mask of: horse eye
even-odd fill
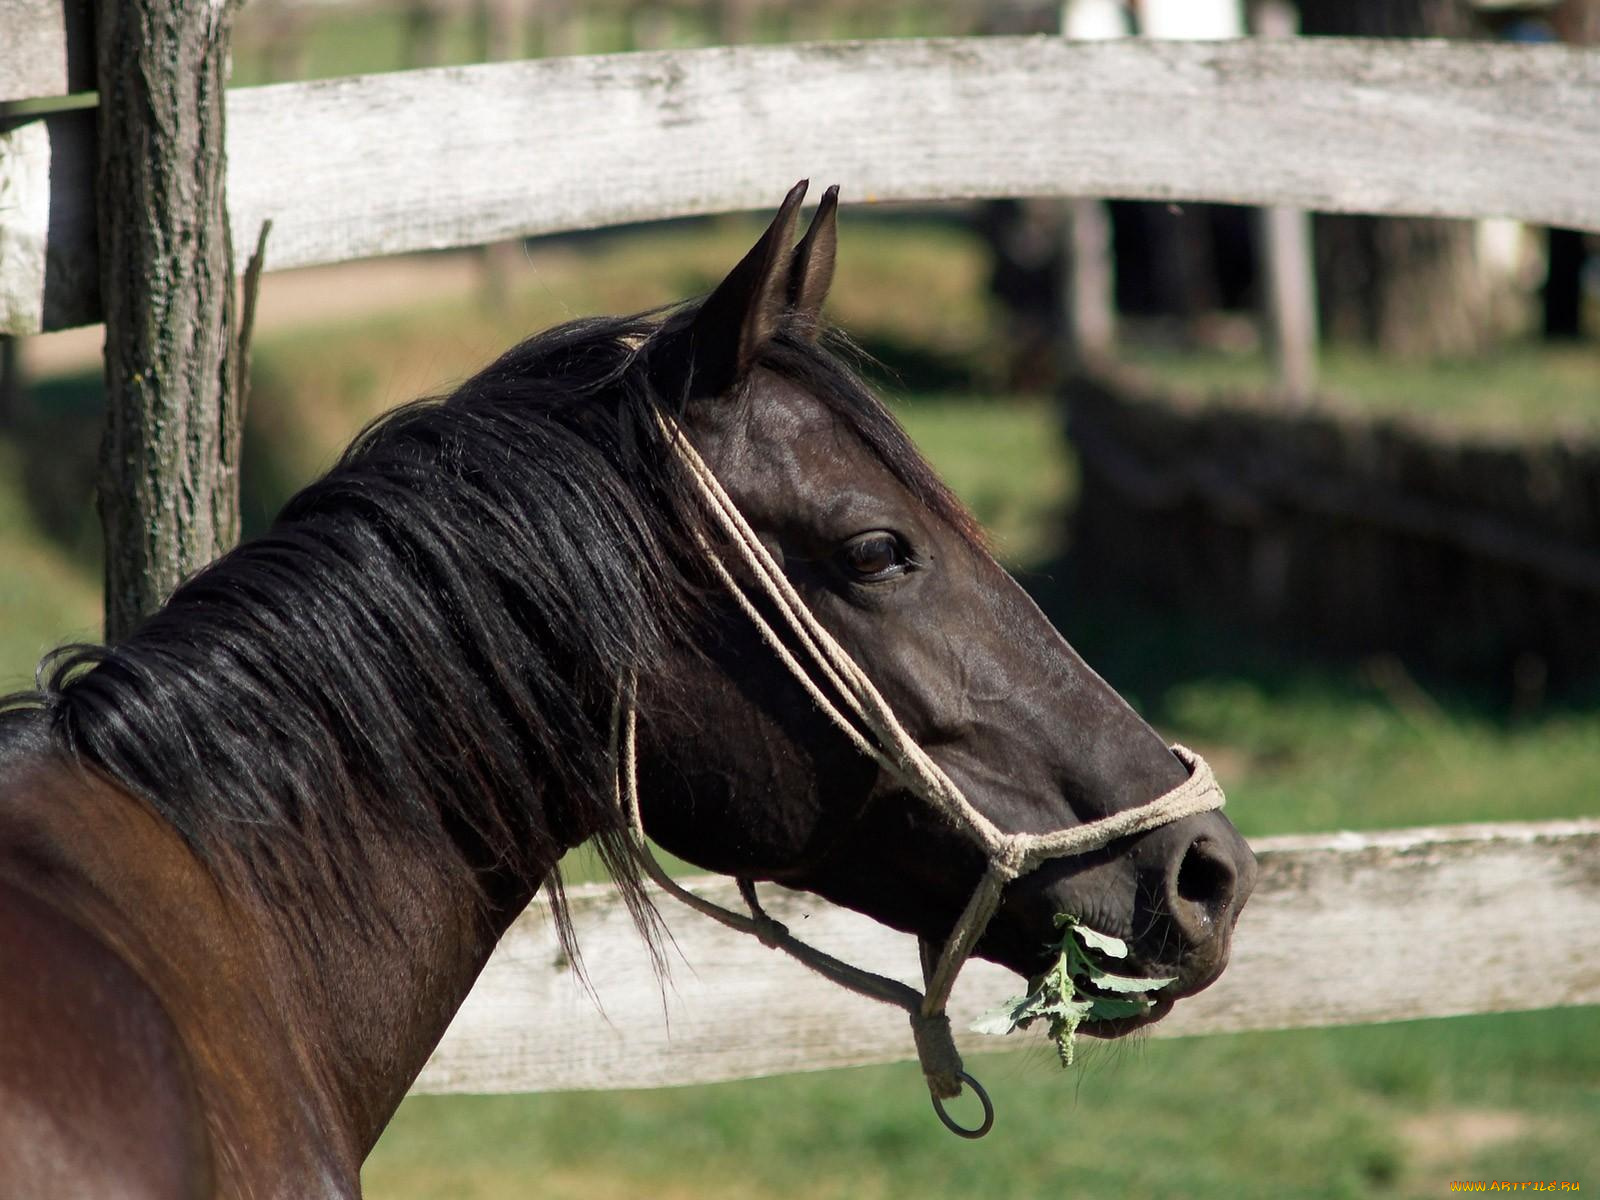
[[[907,565],[907,558],[899,538],[889,531],[871,531],[852,538],[841,547],[840,556],[849,573],[860,581],[874,581],[890,578],[902,572]]]

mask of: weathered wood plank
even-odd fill
[[[268,267],[281,268],[656,218],[767,207],[799,175],[840,183],[853,201],[945,199],[1011,195],[1091,195],[1285,204],[1314,209],[1425,215],[1491,215],[1600,230],[1600,50],[1482,44],[1301,39],[1207,43],[1075,42],[1045,37],[858,42],[551,59],[238,90],[229,95],[229,197],[240,256],[264,218],[274,219]],[[0,332],[22,333],[93,318],[93,303],[38,272],[38,252],[0,261]],[[52,267],[73,279],[94,279],[92,219],[7,230],[12,242],[48,244]],[[41,185],[29,162],[0,147],[0,192]],[[68,121],[45,123],[52,147],[76,135]],[[9,222],[37,219],[34,197]]]
[[[54,97],[95,89],[95,80],[92,0],[0,0],[0,102]]]
[[[1257,844],[1262,880],[1239,925],[1234,960],[1218,985],[1178,1006],[1153,1032],[1166,1036],[1355,1023],[1600,1003],[1600,823],[1599,819],[1541,824],[1448,827],[1384,833],[1265,839]],[[664,1086],[913,1058],[902,1013],[846,993],[778,954],[663,899],[662,906],[678,950],[669,987],[659,987],[637,935],[608,887],[575,889],[572,906],[594,998],[587,994],[561,956],[542,904],[517,921],[416,1085],[417,1092],[495,1092]],[[911,983],[918,977],[914,941],[809,896],[772,890],[773,913],[822,947]],[[957,1028],[1016,990],[1014,975],[977,961],[963,974],[950,1007]],[[1016,1034],[1005,1040],[965,1035],[967,1049],[1038,1046],[1036,1035]],[[739,901],[731,881],[706,878],[694,888],[736,907]]]
[[[94,110],[83,110],[11,122],[0,120],[0,334],[68,328],[101,320],[94,184],[96,151]]]

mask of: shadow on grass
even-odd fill
[[[103,384],[98,373],[85,373],[33,383],[28,399],[4,433],[21,452],[23,494],[38,529],[79,564],[94,565],[100,560],[100,532],[94,501],[104,402]]]
[[[94,503],[104,416],[104,387],[99,373],[82,373],[36,381],[30,385],[28,401],[3,434],[20,449],[26,503],[40,531],[79,564],[97,569],[101,558],[100,526]],[[262,532],[302,480],[270,437],[260,436],[247,416],[241,467],[241,520],[245,538]],[[257,370],[256,396],[270,396],[272,381]]]
[[[1089,664],[1159,727],[1179,720],[1172,699],[1184,685],[1206,682],[1246,684],[1266,698],[1290,703],[1312,691],[1335,704],[1379,701],[1398,710],[1431,718],[1465,717],[1507,729],[1557,715],[1593,715],[1600,707],[1600,678],[1581,679],[1538,697],[1534,702],[1493,681],[1454,677],[1409,656],[1403,648],[1361,655],[1322,649],[1227,616],[1183,610],[1179,602],[1165,603],[1113,589],[1098,580],[1094,566],[1068,551],[1049,563],[1017,572],[1020,582]]]
[[[937,348],[880,333],[856,338],[857,347],[866,357],[856,364],[873,387],[885,393],[933,397],[944,395],[981,396],[994,390],[994,374],[967,354],[945,354]]]

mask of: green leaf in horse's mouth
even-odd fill
[[[1120,939],[1095,931],[1068,914],[1059,914],[1055,922],[1063,932],[1060,942],[1050,946],[1057,956],[1051,967],[1040,976],[1026,995],[1013,998],[981,1016],[971,1027],[974,1032],[1002,1035],[1031,1024],[1034,1020],[1046,1019],[1063,1066],[1070,1066],[1074,1059],[1076,1029],[1086,1021],[1114,1020],[1142,1016],[1153,1006],[1147,994],[1173,983],[1175,979],[1128,976],[1105,971],[1092,956],[1091,951],[1110,959],[1127,958],[1127,944]]]

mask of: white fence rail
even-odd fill
[[[1233,962],[1213,989],[1182,1002],[1153,1032],[1159,1036],[1344,1024],[1600,1003],[1600,819],[1263,839],[1256,844],[1262,867],[1261,881],[1238,926]],[[562,956],[541,902],[515,923],[415,1087],[420,1092],[508,1092],[667,1086],[913,1058],[909,1029],[902,1012],[844,992],[774,951],[660,898],[678,952],[669,984],[659,984],[627,915],[608,886],[573,889],[573,914],[594,996],[587,994]],[[914,983],[919,978],[915,941],[808,895],[772,890],[770,910],[799,934],[851,960]],[[964,973],[949,1007],[957,1029],[1017,990],[1014,975],[977,961]],[[708,877],[692,886],[733,906],[740,904],[732,881]],[[1022,1033],[1004,1041],[969,1034],[959,1040],[966,1050],[1035,1043]]]
[[[1041,37],[830,43],[548,59],[233,90],[228,101],[229,195],[237,253],[245,256],[263,219],[274,221],[267,266],[284,268],[648,219],[770,207],[796,177],[841,183],[849,200],[923,200],[1003,195],[1085,195],[1221,201],[1408,215],[1499,216],[1600,231],[1600,51],[1560,47],[1319,39],[1202,43],[1080,42]],[[97,313],[90,112],[71,112],[0,125],[0,332],[24,333],[91,322]]]
[[[51,97],[94,90],[95,54],[92,32],[92,0],[0,0],[0,103]]]

